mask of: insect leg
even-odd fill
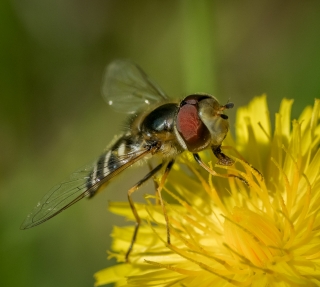
[[[222,153],[220,146],[217,147],[213,148],[212,149],[212,150],[214,154],[217,157],[218,161],[219,159],[218,164],[223,165],[225,165],[230,166],[234,164],[234,161],[230,158],[229,157]]]
[[[247,161],[235,147],[231,146],[223,146],[223,149],[230,149],[232,150],[237,154],[238,158],[239,158],[253,169],[260,175],[262,181],[264,178],[264,177],[261,172]]]
[[[155,189],[156,192],[158,188],[158,184],[156,180],[153,180]],[[152,165],[150,161],[148,161],[148,167],[150,171],[153,169]],[[157,196],[156,200],[156,204],[158,205],[160,204],[159,199]]]
[[[202,161],[200,157],[197,153],[193,153],[194,158],[200,166],[206,170],[206,171],[215,176],[223,177],[227,178],[231,178],[230,177],[238,179],[245,183],[247,185],[249,185],[246,180],[239,176],[232,174],[220,174],[216,172],[213,170]]]
[[[141,220],[138,214],[131,196],[139,187],[155,174],[162,168],[163,164],[164,163],[161,163],[149,172],[144,178],[139,181],[132,187],[128,190],[128,200],[133,214],[136,220],[136,223],[135,228],[131,242],[128,250],[125,256],[126,261],[128,262],[128,259],[131,252],[133,248],[134,243],[135,243],[138,231],[141,221]]]
[[[171,169],[174,163],[174,159],[173,159],[169,161],[166,167],[166,169],[162,177],[158,188],[157,191],[160,203],[162,207],[163,213],[165,218],[167,230],[167,243],[170,244],[170,233],[168,216],[166,210],[162,197],[161,192],[166,180]]]

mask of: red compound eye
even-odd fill
[[[177,128],[180,134],[184,140],[187,146],[190,151],[195,151],[199,149],[204,146],[207,142],[209,132],[208,130],[199,117],[198,112],[197,106],[192,104],[186,104],[180,107],[179,111],[177,115]]]
[[[201,131],[200,131],[202,123],[199,118],[197,109],[195,105],[186,104],[180,108],[177,118],[177,126],[178,130],[183,137],[187,142],[191,142],[195,141],[199,138]]]

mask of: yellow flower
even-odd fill
[[[114,282],[119,286],[186,286],[191,287],[210,286],[320,286],[320,154],[319,150],[320,134],[319,115],[320,101],[316,99],[314,107],[306,107],[298,120],[290,121],[292,101],[284,99],[275,118],[275,130],[271,130],[270,118],[265,96],[255,98],[247,107],[238,108],[236,124],[236,141],[229,135],[224,142],[226,154],[234,157],[236,164],[230,167],[214,166],[215,172],[234,174],[244,179],[247,183],[233,177],[224,178],[210,175],[201,169],[188,154],[182,155],[170,174],[162,194],[165,199],[170,226],[171,244],[166,243],[166,223],[160,206],[153,203],[152,196],[146,196],[146,204],[137,204],[138,213],[144,221],[139,231],[137,240],[130,255],[130,263],[123,263],[95,273],[96,286]],[[133,227],[115,227],[112,235],[113,243],[111,256],[122,262],[131,240]],[[128,203],[113,203],[109,208],[114,212],[133,219]],[[210,152],[201,155],[210,162]]]

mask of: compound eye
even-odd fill
[[[180,109],[178,113],[177,120],[177,126],[178,130],[186,141],[191,143],[192,142],[197,141],[201,133],[201,129],[202,123],[198,115],[197,107],[194,105],[188,104],[184,104]]]
[[[194,104],[187,103],[180,107],[177,116],[177,128],[179,133],[183,139],[189,151],[194,152],[198,151],[202,149],[208,145],[210,137],[209,131],[200,118],[198,114],[198,106]]]

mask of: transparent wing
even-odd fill
[[[43,223],[69,207],[83,198],[91,196],[105,183],[132,164],[141,159],[150,152],[147,148],[127,146],[127,154],[120,156],[116,156],[114,151],[110,150],[101,155],[97,161],[90,165],[88,165],[72,174],[69,179],[53,187],[37,204],[31,213],[27,217],[21,226],[21,229],[27,229]]]
[[[142,108],[167,99],[167,96],[153,80],[149,78],[141,68],[135,64],[127,60],[115,60],[107,66],[105,74],[103,78],[102,94],[106,102],[116,110],[122,112],[129,113],[133,113]]]

